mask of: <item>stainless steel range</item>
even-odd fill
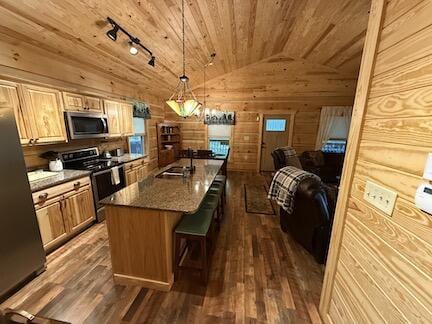
[[[104,208],[100,201],[126,186],[125,174],[124,169],[124,165],[110,159],[102,158],[100,155],[97,147],[59,153],[66,169],[87,170],[92,172],[91,178],[95,205],[97,213],[97,220],[100,222],[105,219],[104,212]]]

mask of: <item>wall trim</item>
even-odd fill
[[[378,45],[382,27],[386,4],[386,0],[372,0],[367,32],[362,58],[358,84],[354,103],[346,156],[343,169],[340,189],[335,214],[328,257],[325,271],[325,275],[321,295],[319,310],[321,316],[325,323],[332,323],[328,313],[330,305],[336,271],[342,240],[344,226],[348,205],[348,200],[353,182],[355,165],[358,158],[359,146],[364,119],[366,111],[366,106],[370,92],[372,76],[374,71]]]

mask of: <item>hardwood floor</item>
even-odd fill
[[[108,242],[105,224],[97,224],[48,256],[47,270],[2,304],[0,308],[9,307],[26,310],[41,315],[75,323],[226,323],[321,323],[318,307],[324,268],[314,262],[313,258],[280,229],[278,217],[268,215],[246,214],[244,202],[244,183],[266,184],[264,177],[253,173],[229,173],[227,188],[227,213],[219,235],[212,261],[208,286],[199,285],[198,275],[194,273],[183,274],[170,292],[163,292],[131,286],[114,285],[112,280]]]

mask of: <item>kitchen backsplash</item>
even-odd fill
[[[42,168],[47,168],[49,161],[40,157],[41,154],[48,151],[54,151],[61,152],[75,150],[89,147],[93,147],[97,146],[100,152],[107,150],[112,150],[116,148],[122,148],[126,152],[128,151],[127,138],[116,138],[114,139],[95,139],[77,140],[71,141],[67,143],[44,145],[39,145],[33,146],[23,147],[23,151],[25,159],[26,166],[28,170],[32,170]]]

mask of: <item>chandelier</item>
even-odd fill
[[[180,80],[173,93],[170,98],[166,101],[167,105],[179,116],[184,118],[192,116],[202,105],[196,98],[189,86],[189,79],[185,73],[185,22],[184,9],[184,0],[182,0],[182,44],[183,66],[183,74],[179,78]]]

